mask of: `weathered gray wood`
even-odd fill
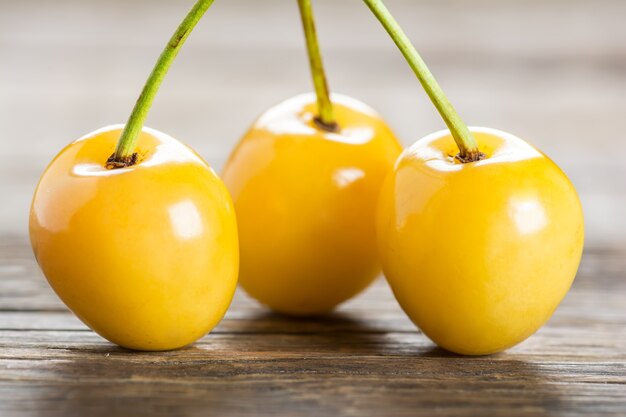
[[[94,334],[68,312],[55,298],[36,266],[26,241],[7,239],[0,247],[0,415],[19,416],[204,415],[231,416],[273,415],[282,416],[332,415],[353,416],[511,415],[532,416],[622,416],[626,409],[626,306],[624,302],[626,259],[622,250],[590,250],[586,252],[574,287],[549,324],[524,343],[502,354],[475,358],[460,357],[437,348],[409,322],[398,307],[384,281],[380,280],[362,295],[342,306],[337,313],[318,319],[291,319],[269,313],[239,291],[225,319],[212,333],[186,349],[162,353],[138,353],[116,347]]]

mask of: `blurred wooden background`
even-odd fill
[[[604,247],[626,243],[626,142],[623,126],[626,111],[626,0],[388,0],[388,4],[426,59],[467,123],[505,129],[537,145],[563,168],[578,188],[585,208],[588,246]],[[0,0],[0,236],[26,238],[28,205],[39,175],[54,155],[69,142],[90,131],[112,123],[124,122],[156,57],[192,1]],[[147,124],[172,135],[196,149],[219,171],[228,153],[253,119],[267,107],[311,87],[295,0],[218,0],[187,42],[157,98]],[[332,89],[363,100],[381,112],[406,145],[444,126],[394,45],[359,0],[319,0],[315,2],[319,33]]]

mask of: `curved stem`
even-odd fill
[[[317,37],[312,9],[311,0],[298,0],[302,23],[305,36],[310,65],[315,89],[317,97],[318,111],[318,115],[316,119],[317,125],[326,130],[334,131],[338,129],[335,117],[332,103],[329,96],[329,91]]]
[[[114,153],[107,162],[107,168],[117,168],[132,165],[136,162],[137,156],[134,151],[138,137],[157,92],[168,70],[190,33],[215,0],[198,0],[182,22],[163,50],[146,82],[125,126]]]
[[[381,0],[363,0],[387,31],[404,56],[428,95],[432,102],[439,112],[449,129],[460,151],[458,159],[464,162],[472,162],[484,158],[484,154],[480,153],[475,139],[448,99],[423,60],[397,22],[390,13]]]

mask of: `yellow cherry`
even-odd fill
[[[526,339],[548,320],[571,286],[581,258],[584,230],[582,209],[575,189],[562,171],[540,151],[513,135],[492,129],[470,128],[485,158],[477,162],[461,163],[456,157],[458,149],[448,130],[437,132],[417,142],[402,154],[382,189],[378,214],[378,241],[385,275],[398,301],[411,320],[431,339],[441,347],[460,354],[479,355],[501,351]]]
[[[402,53],[449,129],[435,133],[417,142],[401,155],[381,192],[378,213],[378,241],[385,274],[401,306],[414,323],[429,337],[442,347],[461,354],[478,355],[497,352],[521,342],[547,321],[570,287],[580,262],[584,236],[583,214],[577,193],[563,172],[541,152],[511,134],[491,129],[467,127],[404,32],[381,0],[364,0]]]
[[[363,290],[380,272],[375,236],[375,210],[381,185],[402,148],[389,128],[372,109],[355,100],[341,95],[333,95],[334,111],[339,130],[331,131],[321,128],[315,118],[317,108],[315,95],[307,94],[292,98],[265,112],[244,136],[226,164],[222,177],[232,195],[238,220],[241,257],[240,284],[251,296],[275,310],[292,315],[310,315],[324,313]]]
[[[230,196],[220,179],[194,151],[171,137],[144,127],[137,138],[137,162],[124,168],[106,169],[105,162],[114,149],[124,126],[111,126],[84,136],[63,149],[46,169],[35,192],[30,215],[30,237],[36,258],[49,283],[61,299],[85,324],[110,341],[124,347],[141,350],[167,350],[187,345],[206,334],[221,320],[231,301],[237,283],[238,253],[236,222]]]

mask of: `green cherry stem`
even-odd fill
[[[335,131],[339,129],[335,118],[333,106],[329,96],[329,92],[316,32],[315,25],[311,3],[311,0],[298,0],[302,23],[305,36],[307,49],[314,86],[316,92],[318,108],[318,115],[315,120],[318,126],[329,131]]]
[[[486,157],[479,150],[475,139],[450,102],[423,60],[402,29],[381,0],[363,0],[383,26],[398,47],[412,69],[434,105],[442,117],[449,129],[460,151],[457,157],[461,162],[473,162]]]
[[[191,32],[201,18],[215,0],[198,0],[182,22],[163,50],[146,82],[140,95],[131,113],[118,142],[114,153],[108,160],[106,164],[107,168],[119,168],[132,165],[137,162],[137,155],[134,151],[138,137],[159,88],[172,63]]]

